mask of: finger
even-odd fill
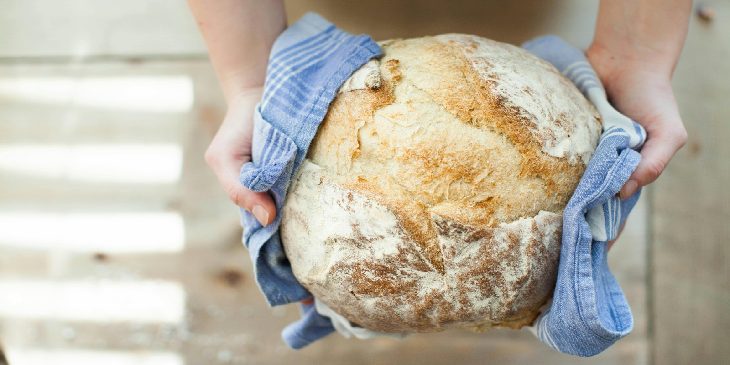
[[[272,222],[275,218],[276,214],[275,204],[270,196],[267,192],[255,192],[245,188],[240,183],[237,178],[225,182],[221,182],[230,199],[238,206],[243,208],[254,215],[256,219],[262,226],[266,226]]]
[[[276,209],[272,197],[266,192],[255,192],[245,188],[239,181],[239,173],[244,161],[238,159],[222,157],[214,152],[206,152],[206,160],[216,175],[220,183],[231,200],[238,206],[253,214],[259,223],[263,226],[270,224],[276,217]]]
[[[641,152],[641,160],[632,175],[622,188],[619,195],[621,199],[627,199],[637,191],[639,187],[645,186],[656,180],[666,167],[673,156],[686,142],[686,132],[683,127],[679,126],[678,128],[658,132],[653,136],[650,135]]]

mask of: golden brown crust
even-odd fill
[[[542,151],[542,141],[536,136],[534,124],[522,113],[505,101],[505,97],[492,92],[497,81],[483,79],[456,47],[451,40],[447,44],[436,42],[427,50],[438,58],[458,57],[459,63],[448,64],[449,69],[438,71],[453,75],[450,84],[443,87],[426,90],[432,97],[460,120],[480,128],[496,131],[505,135],[522,155],[520,176],[544,179],[548,196],[554,196],[555,205],[564,206],[571,195],[577,179],[582,175],[585,165],[558,158],[548,155]],[[466,54],[473,53],[477,46],[475,41],[470,41],[470,48],[463,49]],[[573,124],[561,119],[555,120],[566,128],[571,129]],[[468,169],[460,169],[456,173],[468,172]],[[570,179],[564,182],[555,180]]]

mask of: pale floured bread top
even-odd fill
[[[520,114],[534,124],[533,132],[542,143],[542,148],[545,153],[557,157],[566,157],[570,162],[574,162],[579,158],[586,165],[595,147],[597,138],[601,131],[600,124],[596,122],[599,117],[591,105],[565,77],[556,77],[554,66],[543,61],[535,62],[537,58],[519,48],[477,37],[466,37],[456,34],[447,34],[434,37],[439,41],[459,46],[482,79],[494,81],[492,92],[502,98],[506,104],[521,109]],[[538,100],[551,102],[535,102]]]
[[[385,55],[364,65],[342,86],[318,132],[301,172],[293,183],[283,212],[282,239],[296,277],[317,297],[343,316],[368,328],[384,331],[430,331],[454,325],[521,325],[532,320],[554,284],[559,244],[560,214],[571,195],[599,138],[600,124],[596,111],[574,86],[547,63],[518,48],[470,35],[449,34],[440,36],[380,42]]]

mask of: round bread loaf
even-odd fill
[[[550,65],[522,49],[476,36],[446,33],[438,36],[379,42],[385,55],[362,66],[342,87],[332,104],[291,187],[282,213],[281,238],[296,278],[319,300],[358,326],[381,332],[432,332],[455,326],[479,329],[495,326],[520,327],[531,323],[550,296],[555,283],[561,236],[562,212],[577,184],[598,141],[601,127],[597,112],[572,83]]]

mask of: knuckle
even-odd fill
[[[688,139],[688,134],[685,128],[682,126],[675,132],[675,136],[674,137],[676,142],[680,148],[684,146],[686,143]]]
[[[236,205],[241,207],[246,208],[245,204],[246,204],[248,200],[245,192],[235,186],[227,187],[227,192],[230,200]]]
[[[653,181],[661,174],[664,169],[665,165],[662,161],[658,161],[654,160],[655,161],[648,161],[646,167],[645,165],[645,170],[647,174],[648,178],[647,183]]]
[[[209,147],[205,152],[204,154],[204,158],[207,164],[211,167],[217,165],[218,161],[218,156],[215,150]]]

